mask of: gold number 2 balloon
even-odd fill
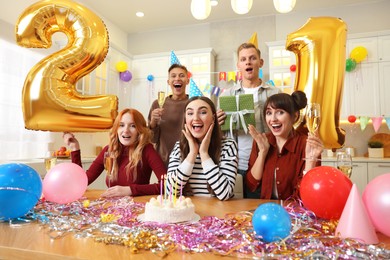
[[[345,74],[346,40],[347,28],[345,23],[341,19],[332,17],[315,17],[309,19],[303,26],[296,31],[288,35],[286,43],[286,49],[295,53],[297,64],[296,78],[295,82],[294,89],[304,91],[308,98],[309,102],[321,104],[321,123],[319,129],[319,134],[326,148],[339,148],[344,144],[345,138],[345,131],[339,127],[339,117],[343,90],[344,72]]]
[[[36,3],[27,8],[20,16],[16,24],[16,41],[21,46],[31,48],[48,48],[52,45],[51,36],[58,31],[64,33],[68,39],[67,45],[61,50],[46,57],[32,67],[26,78],[23,88],[22,99],[25,128],[33,130],[64,131],[102,131],[110,128],[117,114],[118,104],[118,98],[113,95],[85,96],[78,93],[75,87],[78,80],[92,71],[105,59],[108,51],[108,33],[104,23],[99,17],[86,8],[72,1],[60,0],[44,0]]]

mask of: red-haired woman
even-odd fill
[[[106,178],[106,183],[109,188],[102,194],[103,197],[124,196],[135,196],[159,194],[159,184],[150,184],[150,179],[152,170],[160,182],[162,175],[166,174],[166,168],[161,158],[154,148],[151,142],[151,131],[147,126],[146,121],[141,113],[134,109],[124,109],[119,113],[114,122],[109,135],[110,139],[109,144],[100,153],[86,172],[88,177],[88,185],[97,179],[104,170],[105,154],[109,154],[109,157],[112,158],[108,176]],[[71,153],[72,162],[81,166],[81,153],[79,143],[73,134],[66,132],[63,137],[65,144],[69,146]]]

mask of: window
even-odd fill
[[[5,161],[32,158],[37,158],[46,156],[49,144],[52,140],[51,133],[46,131],[35,131],[25,129],[24,124],[22,108],[22,90],[25,78],[33,65],[43,58],[43,55],[26,48],[21,47],[4,40],[0,39],[0,123],[0,142],[2,147],[0,150],[0,160]]]

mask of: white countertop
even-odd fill
[[[379,158],[361,157],[352,157],[352,161],[357,162],[389,162],[390,164],[390,158]],[[336,158],[335,156],[333,157],[321,157],[322,161],[329,162],[336,162]]]

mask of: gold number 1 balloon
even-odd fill
[[[48,48],[52,45],[51,36],[57,32],[62,32],[68,37],[68,43],[63,49],[44,58],[31,69],[26,78],[23,89],[22,99],[25,128],[33,130],[66,131],[101,131],[111,128],[117,114],[118,98],[112,95],[86,96],[79,94],[75,87],[78,80],[92,71],[105,59],[108,51],[108,32],[102,20],[88,9],[72,1],[60,0],[44,0],[36,3],[27,8],[20,16],[16,24],[16,41],[21,46],[31,48]]]
[[[345,23],[340,19],[332,17],[317,17],[311,18],[300,28],[296,31],[288,35],[286,43],[286,49],[295,53],[297,64],[296,77],[294,89],[304,91],[308,98],[309,102],[321,104],[321,121],[319,129],[320,136],[326,148],[339,148],[344,144],[345,138],[345,131],[339,128],[339,118],[343,89],[343,85],[345,69],[346,49],[346,38],[347,28]]]

